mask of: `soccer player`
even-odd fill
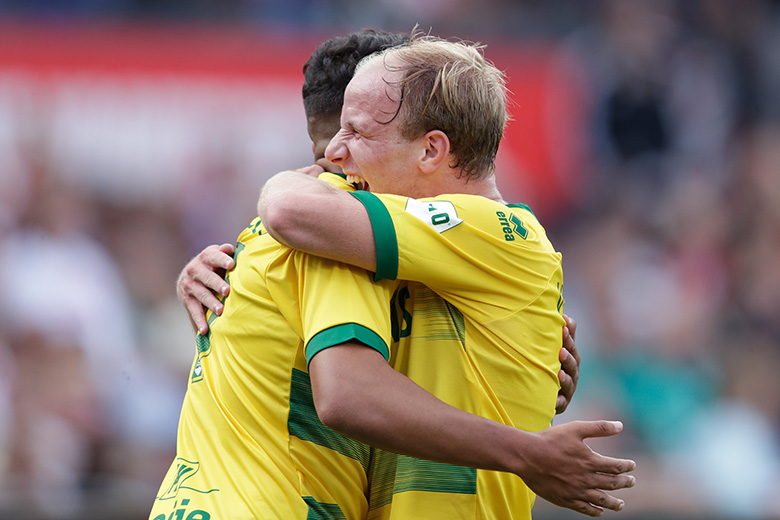
[[[422,37],[362,60],[345,93],[340,130],[327,147],[326,158],[341,167],[345,174],[367,182],[372,192],[344,193],[302,173],[284,172],[269,180],[262,193],[258,210],[270,234],[287,245],[376,272],[376,279],[405,279],[423,283],[446,302],[431,304],[427,310],[439,321],[449,313],[457,327],[448,331],[430,322],[417,329],[435,340],[427,349],[400,344],[395,352],[383,356],[425,388],[452,405],[531,432],[549,426],[555,406],[562,299],[560,255],[552,248],[541,225],[527,206],[505,204],[495,184],[493,164],[506,120],[505,92],[502,74],[473,46]],[[432,485],[424,463],[411,461],[382,471],[395,487],[382,504],[372,504],[371,518],[452,517],[459,510],[465,519],[477,511],[491,518],[529,518],[534,495],[517,477],[508,473],[477,471],[470,473],[433,469],[443,486]],[[315,402],[323,423],[354,438],[376,438],[389,398],[374,403],[360,392],[384,360],[377,352],[353,343],[309,353]],[[420,431],[425,418],[409,410],[409,417],[395,419],[396,430]],[[603,495],[576,509],[595,515],[592,503],[619,505]],[[393,442],[381,444],[393,451],[404,449],[426,458],[430,455]],[[403,286],[396,294],[396,300],[403,299]]]
[[[444,460],[464,464],[471,464],[481,466],[487,465],[494,469],[508,469],[521,473],[527,478],[534,477],[534,472],[539,472],[537,465],[541,467],[550,462],[558,466],[563,466],[552,459],[546,459],[545,450],[552,448],[561,448],[565,453],[569,451],[563,449],[564,445],[587,449],[582,442],[582,436],[576,438],[587,430],[577,429],[582,425],[577,425],[573,428],[558,427],[548,430],[547,436],[530,435],[508,428],[472,417],[463,422],[463,415],[456,410],[448,407],[441,407],[441,403],[431,399],[427,394],[421,394],[418,387],[410,386],[403,387],[399,385],[408,385],[408,381],[398,384],[397,377],[403,377],[391,370],[386,385],[377,384],[389,375],[385,372],[381,372],[383,368],[389,368],[385,362],[376,373],[369,371],[365,372],[375,384],[374,388],[380,388],[380,400],[371,401],[382,408],[375,408],[374,411],[383,410],[380,419],[385,420],[390,419],[391,432],[385,439],[381,436],[383,426],[387,430],[387,425],[378,427],[378,433],[362,434],[366,439],[379,444],[384,444],[399,451],[406,451],[412,454],[425,456],[439,460]],[[256,265],[259,258],[268,254],[269,242],[266,235],[262,234],[262,223],[256,222],[242,234],[238,265],[230,276],[233,283],[233,293],[225,303],[225,314],[212,323],[211,337],[200,336],[202,345],[200,359],[196,362],[193,372],[193,380],[188,391],[188,397],[182,417],[182,425],[187,417],[188,421],[194,413],[189,407],[189,402],[195,402],[196,398],[190,399],[190,392],[195,397],[195,386],[205,380],[210,382],[200,387],[213,388],[212,395],[206,395],[205,401],[213,400],[216,404],[216,414],[217,422],[221,422],[223,414],[230,410],[226,402],[222,402],[222,395],[230,395],[234,393],[233,386],[247,386],[236,376],[240,374],[244,377],[256,378],[260,379],[260,369],[246,373],[236,368],[246,360],[241,358],[237,349],[232,347],[231,343],[232,339],[222,336],[229,336],[229,325],[224,325],[226,321],[234,325],[241,322],[238,318],[246,307],[251,307],[246,301],[252,293],[265,294],[262,288],[254,287],[248,292],[244,283],[254,279],[246,274],[246,269],[242,269],[248,250],[252,255],[250,262]],[[298,456],[293,465],[302,461],[310,463],[315,459],[321,463],[323,455],[319,452],[315,458],[305,458],[309,455],[301,455],[313,448],[315,452],[318,446],[324,445],[329,447],[323,452],[330,455],[335,455],[333,452],[343,455],[342,451],[347,451],[346,459],[352,458],[357,459],[365,458],[365,452],[358,450],[356,452],[343,449],[344,439],[339,439],[334,445],[343,447],[341,452],[330,442],[337,438],[321,428],[310,429],[310,425],[316,421],[311,404],[311,397],[304,397],[301,401],[306,403],[299,411],[296,407],[300,406],[299,395],[293,395],[293,389],[308,388],[307,376],[305,370],[305,363],[297,354],[296,367],[292,369],[293,380],[290,384],[290,406],[287,412],[290,418],[288,422],[289,438],[292,448],[293,459]],[[288,252],[280,253],[281,247],[274,254],[275,260],[268,264],[262,277],[270,290],[266,293],[271,295],[275,302],[281,304],[282,316],[294,323],[300,322],[303,335],[307,335],[305,330],[309,325],[304,322],[308,319],[301,317],[311,313],[304,309],[298,315],[293,308],[296,303],[296,298],[303,294],[309,294],[307,287],[311,282],[311,270],[306,269],[307,279],[304,284],[299,268],[303,266],[310,266],[309,262],[317,262],[311,259],[299,260],[306,257],[295,256]],[[159,503],[167,499],[169,505],[167,509],[163,506],[159,511],[169,511],[184,514],[185,510],[184,506],[188,507],[187,514],[195,513],[202,514],[206,509],[200,493],[192,489],[193,481],[189,479],[187,487],[181,484],[190,475],[197,477],[197,471],[202,470],[205,478],[206,465],[194,465],[192,460],[181,457],[181,461],[176,466],[176,471],[172,466],[172,471],[161,489],[161,497],[157,497]],[[353,508],[349,506],[349,490],[342,492],[323,492],[322,488],[327,488],[329,481],[327,477],[334,478],[333,474],[327,475],[309,475],[301,479],[302,484],[310,484],[316,480],[316,484],[310,487],[317,490],[302,498],[311,510],[321,513],[338,507],[348,517],[365,505],[359,504]],[[446,418],[446,428],[442,428],[440,424],[434,423],[437,436],[428,435],[425,430],[416,431],[410,431],[400,428],[401,422],[392,418],[397,417],[398,409],[395,405],[399,402],[406,405],[400,409],[400,419],[404,419],[409,416],[409,408],[418,414],[422,413],[430,417]],[[595,475],[596,471],[614,472],[616,463],[590,453],[581,452],[579,456],[581,461],[598,464],[584,472]],[[265,433],[261,427],[252,428],[241,428],[244,433],[252,432],[254,435],[242,436],[237,444],[241,447],[249,446],[257,451],[262,451],[252,444],[252,436]],[[244,337],[251,337],[252,333],[262,335],[268,332],[257,328],[258,312],[251,316],[243,315],[246,320],[255,322],[251,326],[247,326],[242,333]],[[490,441],[501,438],[505,435],[518,436],[515,440],[499,443],[504,446],[514,446],[513,453],[507,454],[502,449],[493,450],[495,443]],[[266,306],[262,307],[260,315],[268,322],[278,321],[279,315],[274,313],[269,302],[265,301]],[[250,495],[260,503],[255,514],[260,514],[268,504],[263,504],[264,498],[263,493],[251,492],[252,486],[246,485]],[[337,291],[339,296],[344,296],[350,281],[349,277],[342,283],[338,283],[341,278],[337,276],[332,282]],[[281,350],[281,340],[285,335],[280,333],[285,327],[280,327],[276,329],[279,341],[270,341],[263,347],[272,350]],[[231,414],[231,424],[242,425],[246,419],[251,426],[256,420],[246,413],[243,417]],[[340,487],[347,488],[350,475],[355,476],[359,475],[361,471],[357,470],[351,473],[346,470],[341,478]],[[356,311],[350,308],[345,302],[337,308],[339,314],[349,316]],[[261,465],[257,469],[259,475],[265,475],[266,471],[270,474],[279,467]],[[399,395],[404,401],[396,399],[386,408],[381,398],[391,395]],[[290,489],[278,489],[279,493],[295,504],[295,493],[287,493]],[[520,446],[528,452],[522,464],[518,465],[517,451],[521,451]],[[374,344],[373,337],[364,338],[358,347],[362,351],[368,351],[362,344]],[[217,487],[207,493],[214,496],[211,502],[219,502],[220,492]],[[220,371],[227,367],[231,367],[234,371],[229,375],[234,378],[228,383],[228,377],[224,374],[220,375]],[[224,445],[231,446],[235,441],[231,439],[231,427],[225,436]],[[221,455],[226,460],[223,464],[226,468],[233,454],[231,450]],[[322,287],[318,286],[323,292],[313,291],[314,296],[327,294],[328,285],[326,282]],[[362,317],[358,311],[356,315],[359,323],[370,323],[371,319]],[[251,467],[255,461],[251,457],[238,467]],[[327,346],[314,335],[314,339],[308,342],[310,348],[312,343]],[[601,485],[597,483],[588,486],[614,489],[613,484]],[[285,275],[280,278],[275,269],[277,265],[285,265],[281,272]],[[349,460],[339,460],[348,468],[356,469]],[[240,482],[241,472],[231,477],[227,480]],[[594,423],[599,428],[610,428],[610,423]],[[283,477],[282,484],[269,486],[274,489],[285,488]],[[371,395],[371,388],[367,387],[361,393],[367,396]],[[396,446],[398,432],[401,432],[401,447]],[[180,431],[180,447],[185,444],[182,439],[187,436]],[[251,396],[262,397],[246,389],[241,389]],[[406,302],[403,290],[399,290],[397,294]],[[568,463],[573,462],[562,456],[558,461]],[[231,517],[238,517],[238,512],[230,510]],[[222,476],[226,480],[230,472],[226,469]],[[303,475],[307,475],[306,470],[301,470],[299,466],[295,471],[301,471]],[[257,352],[258,361],[263,360],[263,355]],[[342,323],[326,330],[339,329]],[[394,393],[394,388],[402,388],[401,393]],[[215,434],[212,442],[217,443],[219,436]],[[284,373],[285,366],[283,362],[279,372]],[[209,366],[214,376],[209,380]],[[231,401],[242,401],[234,395]],[[303,468],[310,469],[307,463],[302,463]],[[596,496],[592,501],[598,502],[602,499]],[[324,322],[335,319],[330,315]],[[219,342],[219,346],[212,346],[212,342]],[[623,469],[629,469],[627,465],[622,463]],[[259,273],[254,266],[254,276]],[[301,306],[305,303],[303,298],[300,298]],[[226,501],[226,495],[223,494],[221,500]],[[254,412],[261,412],[263,408],[258,408]],[[343,503],[338,501],[341,497],[345,499]],[[207,405],[203,411],[207,412],[209,407]],[[584,494],[587,499],[593,495]],[[282,411],[277,418],[285,415]],[[524,434],[521,442],[519,434]],[[216,504],[207,507],[217,508]],[[296,341],[295,345],[300,345],[300,341]],[[244,406],[244,412],[250,407]],[[402,305],[401,315],[405,310]],[[280,461],[277,466],[284,466]],[[363,296],[355,296],[357,300]],[[341,297],[337,301],[344,302]],[[195,446],[195,442],[191,440],[191,444]],[[538,456],[539,462],[533,458]],[[296,273],[299,277],[296,283]],[[268,385],[272,390],[274,385]],[[325,436],[323,441],[319,436]],[[212,459],[209,464],[215,464]],[[227,492],[227,487],[221,492]],[[254,285],[260,284],[256,280]],[[340,348],[332,351],[344,350]],[[372,423],[366,421],[367,426]],[[205,503],[210,504],[207,498]],[[201,396],[208,393],[204,391]],[[280,460],[284,458],[283,452]],[[283,515],[279,518],[289,517]],[[259,229],[261,234],[256,234]],[[317,314],[315,310],[310,312]],[[401,336],[404,330],[400,330]],[[381,344],[377,348],[382,349]],[[291,347],[291,351],[297,350]],[[284,470],[278,472],[284,474]],[[355,355],[361,356],[360,352]],[[314,360],[321,356],[317,355]],[[386,335],[387,331],[381,333]],[[567,476],[571,474],[564,472]],[[305,413],[300,412],[305,409]],[[310,446],[307,442],[315,446]],[[279,452],[274,455],[279,456]],[[218,393],[217,388],[221,389]],[[261,400],[270,400],[266,398]],[[536,449],[541,447],[545,449]]]

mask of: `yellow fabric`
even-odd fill
[[[563,306],[561,256],[553,249],[536,217],[526,207],[508,207],[478,196],[448,195],[419,201],[391,195],[363,195],[358,199],[375,198],[383,207],[380,212],[372,202],[365,203],[373,222],[378,252],[395,249],[381,242],[397,242],[397,278],[426,282],[404,284],[393,296],[393,314],[397,317],[391,359],[392,365],[445,402],[472,413],[529,431],[538,431],[550,425],[559,388],[558,378]],[[412,482],[413,468],[423,462],[400,458],[404,467],[388,477],[387,455],[375,456],[372,471],[384,475],[382,491],[373,493],[369,519],[528,519],[535,495],[513,474],[476,470],[473,492],[462,481],[452,493],[445,485],[438,489],[428,481]],[[430,466],[418,469],[434,474]],[[389,215],[392,225],[381,221]],[[390,503],[389,488],[395,492]]]
[[[268,236],[258,218],[239,236],[235,267],[229,274],[230,292],[221,317],[210,316],[209,337],[197,336],[198,349],[182,410],[178,434],[176,456],[154,502],[150,520],[166,520],[170,518],[229,519],[233,520],[330,518],[363,519],[367,513],[368,447],[324,428],[314,411],[303,343],[323,331],[343,328],[371,333],[378,342],[370,346],[386,352],[391,339],[388,304],[392,283],[374,284],[367,272],[296,252],[280,245]]]

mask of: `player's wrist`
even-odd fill
[[[512,440],[506,444],[510,452],[505,460],[507,467],[505,470],[521,477],[533,470],[533,463],[530,455],[538,448],[540,439],[538,433],[529,432],[512,427]]]

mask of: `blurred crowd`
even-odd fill
[[[768,0],[624,0],[543,2],[502,0],[381,0],[370,7],[357,0],[89,1],[74,2],[70,12],[190,16],[255,14],[259,22],[340,27],[333,34],[368,26],[407,30],[417,21],[446,36],[468,30],[470,37],[530,37],[554,43],[556,59],[574,65],[586,104],[580,181],[547,229],[564,260],[566,311],[578,321],[577,342],[582,358],[580,387],[569,410],[555,421],[603,418],[623,420],[627,431],[596,449],[638,459],[637,487],[622,494],[628,504],[623,516],[653,512],[728,518],[780,518],[780,96],[780,2]],[[175,294],[175,277],[191,256],[213,240],[232,241],[239,230],[210,230],[206,241],[192,221],[213,224],[217,208],[230,206],[231,191],[183,186],[167,199],[128,203],[101,196],[101,189],[67,182],[47,149],[46,132],[32,124],[14,165],[0,161],[0,371],[0,512],[25,512],[47,518],[76,518],[95,504],[144,517],[173,453],[178,413],[193,352],[192,331]],[[0,9],[30,12],[62,11],[60,2],[0,0]],[[224,175],[224,165],[213,164],[210,179]],[[556,513],[541,503],[539,516]],[[209,212],[199,211],[202,197]]]
[[[780,46],[780,21],[776,4],[761,2],[707,2],[689,3],[615,1],[605,3],[599,20],[561,39],[561,54],[581,64],[583,81],[591,95],[589,188],[580,196],[577,207],[553,233],[564,256],[567,308],[581,323],[579,345],[583,352],[582,376],[575,413],[588,417],[607,416],[623,418],[627,426],[626,448],[639,458],[637,495],[648,509],[700,510],[729,517],[780,517],[780,335],[780,122],[777,104]]]

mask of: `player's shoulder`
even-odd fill
[[[523,203],[505,203],[480,196],[464,194],[455,194],[436,197],[440,202],[447,201],[452,204],[459,219],[468,222],[474,227],[480,228],[492,234],[496,234],[503,237],[506,242],[515,242],[529,244],[537,243],[539,240],[546,241],[546,232],[530,207]]]
[[[545,236],[545,231],[529,206],[522,203],[508,204],[477,195],[458,193],[454,193],[416,199],[402,196],[382,194],[376,195],[386,208],[396,207],[393,219],[398,226],[400,215],[412,216],[441,233],[457,227],[463,234],[468,234],[479,228],[491,235],[497,235],[508,241],[519,238],[525,241],[534,241]],[[468,222],[467,226],[459,226],[464,222]]]
[[[462,218],[476,219],[485,218],[491,219],[495,216],[500,216],[515,215],[521,218],[537,221],[537,219],[530,207],[522,203],[507,203],[498,201],[481,196],[468,194],[446,194],[431,198],[421,199],[419,200],[427,205],[452,206]]]
[[[238,242],[246,244],[248,242],[253,239],[267,234],[266,229],[260,217],[256,217],[242,230],[238,237]]]
[[[261,219],[256,217],[242,230],[237,239],[235,256],[240,255],[244,257],[251,256],[255,261],[260,257],[270,258],[284,253],[290,249],[278,242],[268,233]]]

